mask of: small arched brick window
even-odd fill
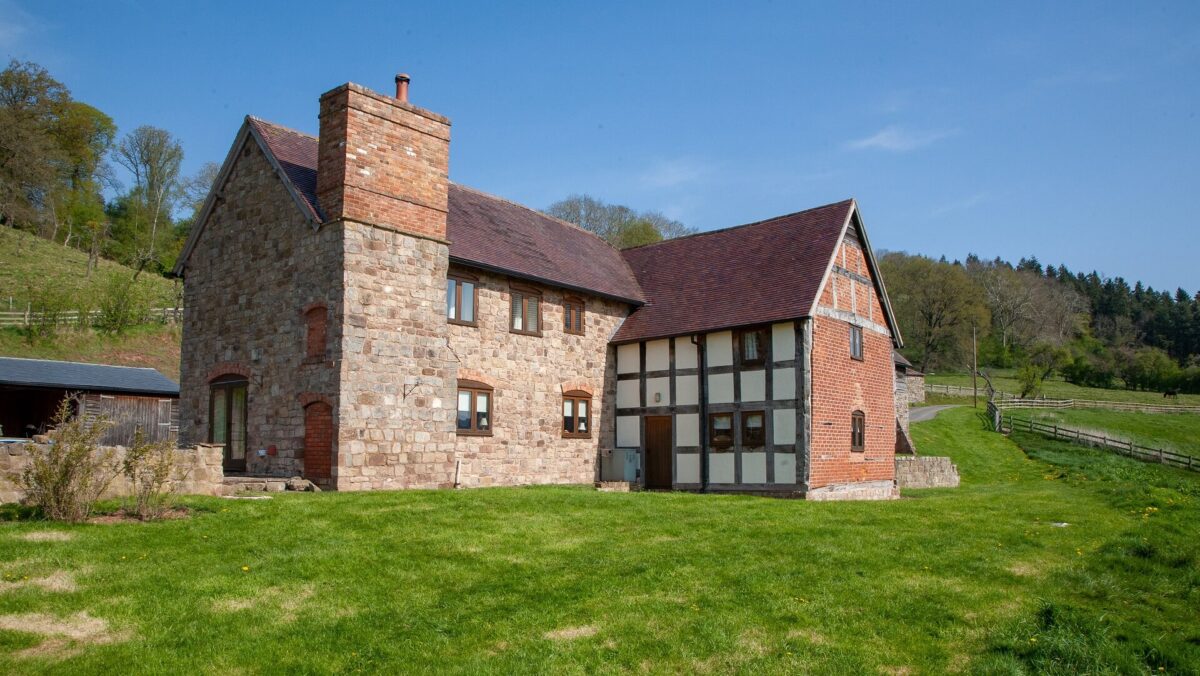
[[[326,356],[327,328],[327,308],[322,305],[317,305],[306,310],[304,314],[306,329],[306,362],[317,362],[324,361]]]
[[[852,412],[851,421],[851,451],[862,452],[865,450],[865,414],[860,410]]]

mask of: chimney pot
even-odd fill
[[[404,73],[400,73],[395,76],[396,92],[395,98],[406,103],[408,102],[408,92],[410,77]]]

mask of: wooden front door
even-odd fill
[[[645,420],[645,487],[652,489],[670,489],[672,485],[672,420],[670,416],[647,416]]]
[[[305,407],[304,467],[304,477],[314,481],[328,480],[331,476],[333,432],[331,405],[318,400]]]

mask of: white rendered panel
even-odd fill
[[[795,358],[795,332],[793,322],[786,323],[776,324],[772,326],[772,355],[773,361],[783,361],[790,360]]]
[[[687,336],[675,338],[675,365],[676,369],[698,368],[697,355],[697,347],[691,343],[691,338]]]
[[[756,402],[766,400],[765,385],[765,371],[761,370],[743,372],[740,374],[741,382],[741,391],[740,393],[742,402]]]
[[[641,370],[640,359],[640,347],[638,343],[632,343],[617,346],[617,374],[637,373]]]
[[[669,339],[651,341],[646,343],[646,371],[653,371],[668,370],[670,366]]]
[[[676,445],[681,447],[692,446],[699,446],[699,414],[679,414],[675,416]]]
[[[640,397],[640,380],[632,379],[630,380],[619,380],[617,383],[617,408],[635,408],[641,406]]]
[[[797,443],[796,436],[796,409],[778,409],[773,411],[773,442],[777,445],[789,445]]]
[[[733,364],[732,340],[732,333],[728,330],[723,332],[708,334],[706,338],[708,366],[729,366]]]
[[[676,482],[695,484],[700,483],[700,454],[696,453],[681,453],[676,455]]]
[[[698,404],[698,376],[694,375],[676,377],[676,405],[684,406]]]
[[[795,369],[792,368],[774,369],[772,383],[772,398],[776,400],[785,400],[794,399],[796,395]]]
[[[640,416],[618,416],[616,419],[616,436],[617,446],[623,448],[636,448],[640,446]]]
[[[734,400],[734,387],[733,374],[714,374],[708,376],[708,401],[711,403],[732,403]]]
[[[741,456],[742,465],[741,482],[745,484],[762,484],[766,483],[766,453],[757,452],[755,453],[742,453]]]

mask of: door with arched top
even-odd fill
[[[323,401],[315,401],[304,408],[305,427],[304,448],[304,478],[315,481],[327,481],[331,476],[333,436],[332,407]]]

